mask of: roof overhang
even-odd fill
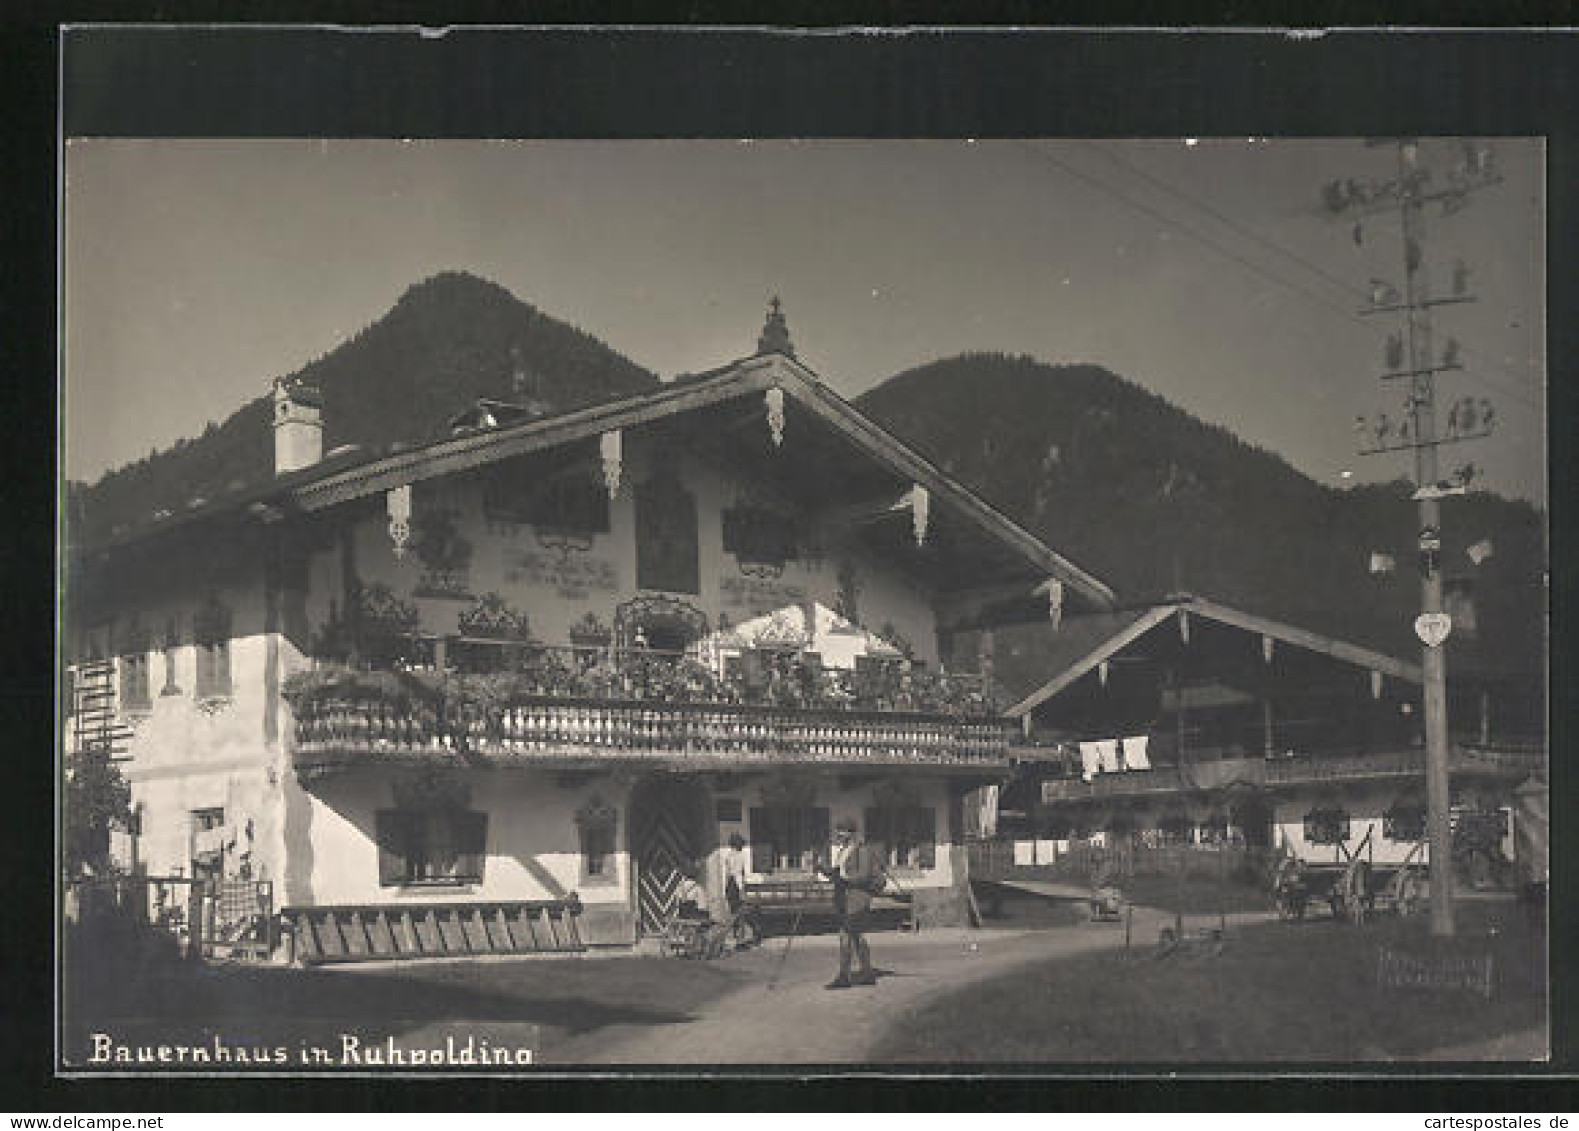
[[[1374,650],[1232,608],[1204,598],[1188,597],[1155,605],[1137,619],[1052,676],[1046,683],[1007,710],[1009,717],[1023,717],[1064,690],[1087,673],[1157,627],[1182,612],[1281,642],[1404,681],[1419,684],[1423,682],[1422,668]]]

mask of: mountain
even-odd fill
[[[1419,610],[1415,506],[1405,483],[1337,490],[1318,484],[1270,452],[1256,448],[1098,366],[1051,366],[1027,357],[972,354],[929,363],[891,378],[857,399],[858,406],[1057,548],[1110,583],[1128,605],[1182,590],[1407,657],[1419,654],[1410,626]],[[1529,504],[1478,492],[1443,501],[1444,573],[1475,578],[1479,641],[1455,640],[1460,652],[1482,666],[1538,670],[1544,658],[1545,516]],[[1476,568],[1464,554],[1468,544],[1491,540],[1495,553]],[[1369,573],[1371,552],[1391,553],[1398,566],[1392,574]]]
[[[594,338],[525,304],[501,286],[461,272],[446,272],[413,285],[386,314],[350,340],[291,375],[319,388],[324,397],[325,451],[353,443],[372,456],[397,443],[413,444],[443,436],[449,418],[481,397],[510,401],[519,399],[512,380],[518,363],[534,395],[558,412],[652,390],[658,378]],[[70,487],[74,539],[97,541],[117,526],[147,521],[160,509],[178,512],[196,497],[210,500],[266,482],[274,472],[269,397],[262,395],[198,437],[107,474],[91,487],[75,484]]]

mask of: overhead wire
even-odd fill
[[[1351,282],[1332,273],[1274,240],[1234,219],[1208,203],[1099,145],[1087,142],[1086,147],[1128,172],[1199,210],[1230,229],[1262,245],[1352,295],[1359,292]],[[1538,411],[1544,407],[1530,400],[1523,386],[1527,379],[1481,351],[1461,342],[1460,347],[1464,355],[1478,358],[1486,366],[1519,383],[1516,387],[1482,373],[1483,379],[1503,390],[1516,400]],[[1356,314],[1354,318],[1381,334],[1387,332],[1363,320]]]
[[[1175,230],[1263,278],[1302,295],[1324,309],[1362,326],[1379,337],[1385,337],[1388,331],[1364,318],[1353,309],[1340,304],[1285,275],[1247,258],[1218,240],[1125,193],[1110,183],[1028,142],[1019,142],[1019,146],[1026,152],[1105,194]],[[1299,263],[1333,285],[1341,287],[1352,296],[1360,294],[1359,289],[1307,261],[1297,254],[1235,222],[1222,217],[1218,211],[1189,198],[1182,192],[1147,174],[1141,174],[1181,199],[1196,205],[1237,231]],[[1515,400],[1538,412],[1544,407],[1528,398],[1527,394],[1502,382],[1491,381]],[[1479,353],[1461,345],[1463,353]]]

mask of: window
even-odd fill
[[[377,811],[376,818],[379,853],[379,881],[381,886],[481,883],[484,872],[487,818],[484,812],[445,807],[427,809],[394,809]]]
[[[1389,841],[1414,842],[1421,840],[1425,836],[1426,810],[1424,806],[1395,806],[1384,813],[1383,826],[1383,835]]]
[[[786,562],[796,557],[799,538],[793,519],[768,508],[741,503],[722,512],[722,537],[724,551],[736,554],[738,563],[744,572],[759,572],[775,576],[781,573]]]
[[[228,697],[231,692],[229,641],[212,641],[197,644],[197,662],[196,693],[198,698],[217,698]]]
[[[1211,814],[1197,826],[1197,843],[1208,844],[1220,844],[1226,842],[1228,834],[1228,822],[1226,816],[1219,814]]]
[[[753,807],[750,812],[751,871],[764,874],[779,871],[810,871],[818,854],[826,856],[831,840],[829,808],[824,807],[800,806]]]
[[[180,633],[179,622],[176,616],[171,616],[167,623],[162,653],[164,665],[164,684],[161,691],[161,696],[171,696],[180,694],[176,676],[177,654],[180,644]]]
[[[594,535],[610,530],[609,498],[604,484],[589,475],[562,474],[545,477],[541,469],[522,464],[498,467],[485,483],[483,494],[484,516],[489,523],[512,525],[534,525],[540,541],[546,544],[582,549],[590,548]]]
[[[150,635],[135,618],[123,634],[116,636],[119,646],[120,708],[126,711],[147,711],[151,706],[150,677],[150,661],[151,641]]]
[[[230,612],[212,598],[209,603],[194,619],[194,635],[196,647],[196,694],[199,699],[227,697],[231,694],[230,638],[231,628]]]
[[[123,710],[147,710],[151,708],[151,700],[149,676],[149,656],[147,652],[137,652],[120,656],[121,704]]]
[[[616,850],[617,810],[595,794],[577,813],[575,819],[579,831],[581,850],[581,879],[583,883],[614,883],[615,879],[612,858]]]
[[[864,829],[867,842],[883,846],[887,863],[895,867],[932,868],[936,866],[936,815],[933,807],[904,805],[889,807],[870,807],[864,811]]]
[[[1190,837],[1195,826],[1188,816],[1181,814],[1169,814],[1159,820],[1157,828],[1158,835],[1157,840],[1160,845],[1177,845],[1189,843]]]
[[[1345,843],[1350,838],[1350,816],[1346,811],[1339,809],[1320,809],[1308,812],[1304,819],[1304,837],[1307,843],[1314,845],[1335,845]]]

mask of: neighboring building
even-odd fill
[[[1012,751],[1020,773],[1000,794],[999,833],[1044,845],[1074,838],[1162,844],[1239,843],[1254,847],[1281,847],[1310,862],[1335,862],[1361,847],[1374,863],[1401,863],[1425,835],[1425,762],[1420,665],[1196,597],[1182,596],[1151,605],[1066,617],[1059,629],[1014,629],[997,635],[998,671],[1018,665],[1023,698],[1008,711],[1023,724]],[[1510,688],[1505,676],[1492,684],[1461,678],[1450,687],[1451,783],[1459,812],[1501,814],[1505,855],[1515,855],[1514,790],[1534,773],[1544,777],[1547,759],[1537,696],[1495,698],[1491,687]]]
[[[309,388],[275,389],[276,478],[268,486],[163,517],[101,545],[70,547],[64,647],[85,717],[74,728],[111,726],[85,705],[111,700],[139,818],[129,863],[150,875],[200,875],[271,882],[276,906],[325,911],[302,944],[327,957],[378,949],[400,931],[427,951],[489,949],[526,931],[523,907],[572,917],[578,941],[627,945],[665,923],[683,867],[699,860],[712,899],[721,896],[720,847],[736,831],[749,840],[754,878],[807,876],[838,818],[853,815],[887,850],[923,921],[957,921],[963,914],[962,797],[1007,773],[1010,724],[974,679],[945,674],[938,658],[950,632],[1042,618],[1060,601],[1073,614],[1111,606],[1111,592],[857,412],[795,359],[776,309],[758,355],[649,394],[556,416],[493,401],[455,419],[449,439],[375,458],[351,450],[323,454],[320,400]]]

